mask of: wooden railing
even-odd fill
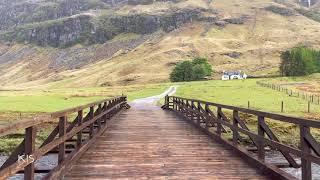
[[[113,116],[123,108],[129,108],[126,97],[122,96],[116,98],[108,99],[69,109],[49,114],[42,115],[37,117],[19,122],[0,129],[0,138],[17,132],[20,130],[24,130],[24,139],[16,148],[5,162],[0,168],[0,179],[6,179],[11,176],[23,173],[25,180],[33,180],[35,177],[35,173],[46,173],[45,179],[57,179],[67,170],[68,166],[80,156],[94,141],[104,130],[107,126],[107,120]],[[35,162],[48,153],[57,153],[58,165],[52,169],[35,169]],[[47,137],[40,145],[36,145],[37,134],[41,128],[49,126],[54,127],[52,132]],[[73,117],[75,117],[73,121],[68,121],[68,117]],[[25,155],[23,160],[17,158],[22,155]]]
[[[303,180],[312,180],[312,173],[311,164],[314,163],[320,165],[320,145],[316,140],[310,130],[311,129],[318,131],[320,128],[320,121],[316,121],[270,113],[243,108],[192,99],[170,96],[166,96],[163,108],[172,110],[178,113],[195,124],[208,134],[211,135],[222,143],[226,144],[236,150],[240,155],[259,168],[265,168],[265,173],[275,173],[276,178],[289,179],[294,178],[275,166],[265,162],[265,157],[266,147],[268,146],[274,150],[278,151],[284,156],[288,163],[288,167],[301,168]],[[284,123],[290,123],[301,130],[299,132],[300,142],[299,148],[284,143],[280,141],[272,129],[268,125],[267,121],[280,121]],[[252,153],[249,152],[244,148],[240,146],[241,135],[247,135],[251,139],[252,143],[257,149],[257,157]],[[240,113],[246,114],[247,116],[256,117],[256,130],[250,130],[246,120],[240,118]],[[229,132],[225,129],[230,129],[232,134],[231,141],[223,137],[223,133]],[[297,163],[293,156],[301,158],[301,164]],[[228,111],[231,115],[227,115],[226,111]]]

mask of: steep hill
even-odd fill
[[[224,70],[245,70],[251,75],[265,75],[277,73],[280,60],[279,53],[289,48],[299,45],[305,45],[320,49],[320,24],[315,17],[307,13],[317,14],[319,11],[317,2],[309,9],[290,1],[254,0],[213,0],[119,0],[115,1],[107,0],[65,0],[51,1],[47,0],[19,1],[10,1],[0,0],[0,11],[8,13],[0,17],[0,85],[4,88],[53,87],[106,86],[168,81],[168,75],[175,64],[182,60],[200,56],[207,57],[216,71],[215,78]]]

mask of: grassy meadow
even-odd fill
[[[320,114],[320,106],[315,104],[311,104],[310,113],[307,112],[307,102],[301,98],[291,97],[282,92],[275,91],[269,88],[261,87],[256,84],[257,81],[266,81],[282,82],[283,78],[276,78],[274,79],[254,79],[227,81],[216,80],[208,81],[202,81],[178,83],[167,83],[142,85],[120,86],[81,88],[66,88],[46,89],[6,90],[0,91],[0,125],[9,122],[38,113],[52,112],[64,109],[115,96],[123,94],[127,95],[129,101],[136,99],[160,94],[170,86],[174,85],[178,87],[176,95],[184,97],[204,100],[224,104],[244,107],[248,107],[248,100],[250,103],[250,108],[265,111],[290,115],[295,116],[311,118],[318,118]],[[281,112],[281,102],[284,101],[284,113]]]
[[[138,98],[141,98],[159,94],[169,87],[169,84],[151,84],[149,85],[135,85],[123,87],[122,86],[108,87],[82,88],[68,88],[44,90],[35,89],[29,90],[14,90],[0,91],[0,126],[8,123],[13,122],[22,118],[31,116],[38,113],[44,113],[57,111],[89,103],[95,101],[115,96],[119,96],[125,93],[128,97],[128,100],[131,101]]]
[[[250,109],[252,109],[281,114],[314,119],[319,119],[320,115],[320,106],[315,104],[311,104],[310,114],[307,112],[308,102],[300,98],[290,96],[282,92],[276,91],[269,88],[262,87],[256,84],[257,81],[266,81],[269,79],[249,79],[245,80],[219,81],[221,80],[184,83],[180,83],[176,95],[188,98],[197,99],[223,104],[244,107],[246,109],[250,100]],[[299,135],[299,127],[292,124],[266,119],[268,125],[279,138],[281,141],[292,145],[298,147],[300,142]],[[240,113],[240,117],[246,121],[249,128],[254,131],[257,131],[257,117],[244,113]],[[317,140],[320,140],[320,131],[312,129],[312,133]],[[228,117],[232,117],[232,112],[228,110],[222,110]],[[284,113],[281,112],[281,102],[284,101]],[[232,138],[232,134],[230,130],[226,137],[228,138]],[[248,137],[244,137],[245,142],[251,143]],[[281,78],[276,79],[280,82]],[[215,111],[217,109],[211,109]]]
[[[18,120],[40,113],[52,112],[84,104],[101,99],[123,94],[127,94],[129,102],[136,99],[160,94],[172,85],[177,86],[176,96],[197,99],[235,106],[247,107],[250,100],[250,108],[258,110],[295,116],[308,118],[319,119],[320,115],[320,106],[315,104],[311,104],[311,112],[307,113],[307,101],[300,98],[289,96],[283,92],[276,91],[269,88],[262,87],[256,84],[257,80],[265,82],[271,81],[275,83],[280,82],[284,82],[283,78],[276,78],[274,79],[255,79],[224,81],[218,80],[176,83],[169,83],[142,85],[120,86],[103,87],[81,88],[59,88],[47,90],[34,89],[32,90],[12,90],[0,91],[0,127]],[[300,142],[297,139],[291,137],[298,137],[298,128],[287,123],[275,122],[271,122],[270,126],[274,131],[283,141],[296,145]],[[0,141],[0,153],[7,153],[17,144],[19,137],[14,139],[10,138],[5,138]],[[256,117],[246,116],[242,117],[247,121],[250,128],[256,130]],[[284,113],[281,112],[281,102],[284,101]],[[320,139],[320,133],[316,131],[316,137]],[[45,135],[48,133],[47,131],[39,132]],[[228,116],[232,112],[225,111]]]
[[[197,99],[219,103],[229,105],[244,107],[248,107],[248,100],[250,103],[250,108],[252,109],[289,115],[303,117],[312,117],[317,118],[320,114],[320,105],[311,104],[310,113],[307,113],[308,103],[304,100],[300,98],[295,97],[291,97],[282,92],[275,91],[271,89],[258,86],[256,83],[258,81],[266,81],[266,79],[248,79],[246,80],[222,81],[218,80],[212,81],[203,81],[197,82],[181,83],[178,88],[176,95],[179,96]],[[284,111],[285,112],[281,113],[281,104],[282,100],[284,103]]]

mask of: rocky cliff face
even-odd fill
[[[67,46],[74,42],[82,40],[85,36],[84,33],[91,31],[92,25],[90,22],[90,17],[85,15],[78,15],[78,16],[57,21],[54,20],[52,21],[36,24],[31,26],[27,26],[21,27],[8,33],[6,33],[4,38],[9,41],[15,41],[23,43],[32,43],[36,44],[40,46],[47,46],[47,45],[55,47],[63,46]]]
[[[104,43],[119,34],[124,33],[150,34],[160,30],[167,32],[171,31],[179,27],[183,24],[194,20],[198,20],[201,10],[190,10],[186,9],[169,13],[157,15],[142,14],[102,16],[95,20],[91,15],[77,15],[67,18],[57,20],[53,20],[35,24],[24,26],[6,33],[2,37],[8,41],[15,41],[25,43],[32,43],[41,46],[66,47],[80,42],[84,44]]]
[[[67,17],[81,13],[89,10],[106,9],[124,2],[128,2],[125,0],[60,0],[56,1],[46,0],[35,0],[31,1],[23,0],[14,0],[10,1],[6,0],[0,0],[0,30],[5,30],[25,24],[30,23],[39,22],[56,19]]]

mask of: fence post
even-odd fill
[[[250,108],[250,101],[249,100],[247,105],[249,110]]]
[[[217,110],[217,133],[220,137],[221,135],[221,131],[222,127],[221,122],[222,118],[221,114],[222,112],[221,107],[218,107]]]
[[[166,95],[165,98],[165,107],[168,108],[169,108],[168,95]]]
[[[25,140],[24,151],[27,156],[28,161],[29,159],[29,155],[31,155],[33,154],[35,149],[36,131],[36,127],[32,126],[33,127],[26,128],[25,131]],[[27,180],[33,180],[34,178],[34,171],[35,167],[34,162],[32,162],[24,168],[24,179]]]
[[[239,137],[239,135],[238,130],[235,128],[238,128],[238,122],[237,118],[239,118],[239,115],[237,110],[233,110],[233,129],[234,127],[233,132],[233,144],[236,145],[237,145]]]
[[[262,140],[258,140],[257,146],[258,150],[258,158],[264,161],[265,160],[265,156],[264,141]],[[265,118],[262,116],[258,116],[258,135],[263,138],[264,138],[265,134],[263,127],[262,129],[262,124],[264,124]]]
[[[305,138],[306,134],[309,133],[310,133],[310,128],[302,125],[300,125],[300,143],[301,149],[303,153],[310,154],[311,152],[311,148],[310,148],[308,143]],[[302,176],[302,180],[311,180],[312,178],[311,161],[308,160],[303,157],[301,159],[301,166]]]
[[[78,132],[77,135],[77,148],[80,148],[82,144],[82,130]],[[80,126],[82,125],[83,115],[83,110],[79,110],[78,113],[78,118],[77,116],[78,123],[77,121],[79,127]]]
[[[59,118],[59,138],[61,138],[65,136],[66,132],[66,125],[67,117],[65,116],[63,116]],[[59,164],[61,164],[63,161],[65,157],[65,141],[59,145],[58,163]]]
[[[209,106],[206,102],[205,107],[205,111],[207,116],[209,116]],[[207,125],[210,125],[210,124],[211,123],[207,123],[211,121],[209,120],[207,120],[206,125],[206,129],[209,129],[211,127]],[[212,125],[213,127],[213,124],[211,124]]]
[[[89,129],[89,135],[91,139],[93,137],[94,129],[94,122],[92,122],[89,127],[90,131]],[[91,106],[90,108],[90,112],[88,113],[90,113],[89,118],[90,116],[89,121],[93,119],[94,117],[94,106]],[[113,105],[113,102],[112,103]]]
[[[100,130],[102,125],[101,120],[102,122],[102,117],[100,117],[97,121],[98,125],[98,129]],[[102,104],[99,104],[98,107],[98,114],[100,115],[102,112]]]
[[[308,113],[310,113],[310,101],[308,101]]]
[[[281,111],[283,114],[284,110],[284,102],[282,100],[281,105]]]

